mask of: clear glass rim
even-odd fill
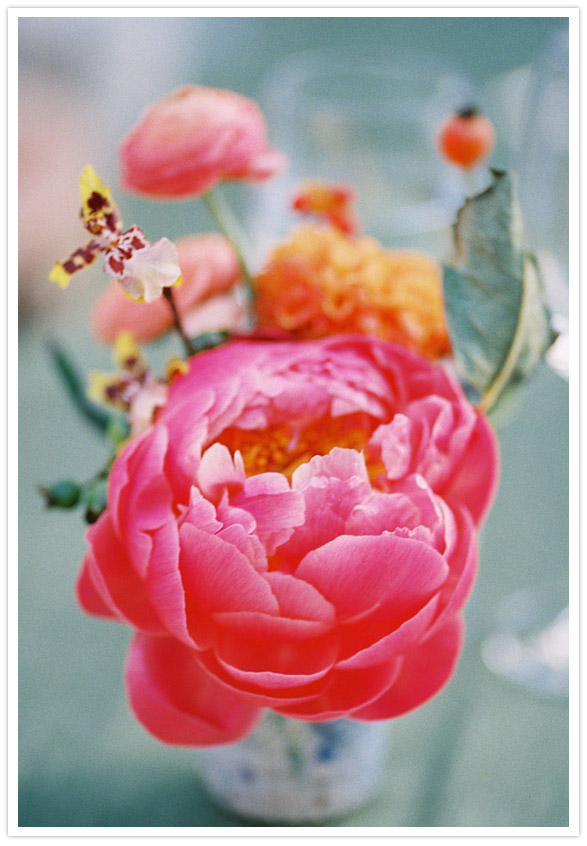
[[[261,101],[275,113],[293,113],[334,106],[344,112],[346,116],[367,115],[383,120],[398,121],[410,111],[437,99],[450,109],[460,108],[475,96],[474,87],[464,72],[439,55],[426,52],[393,55],[384,48],[374,49],[356,45],[351,48],[315,48],[291,54],[273,66],[261,81]],[[380,96],[355,102],[342,96],[333,96],[312,92],[311,86],[318,81],[344,76],[370,78],[382,86],[389,86],[390,96]],[[422,85],[422,92],[407,93],[405,86]],[[398,89],[398,97],[392,95]],[[385,104],[385,112],[380,111]]]

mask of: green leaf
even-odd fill
[[[555,337],[550,325],[550,316],[537,263],[527,249],[521,210],[518,203],[514,174],[492,170],[493,184],[482,193],[468,199],[458,213],[454,227],[455,255],[452,261],[443,267],[443,283],[446,315],[456,366],[461,377],[481,395],[480,407],[486,411],[493,407],[505,389],[529,377],[543,357]]]
[[[106,433],[112,417],[110,413],[88,399],[86,395],[86,386],[85,381],[68,353],[56,341],[52,341],[47,344],[48,351],[56,371],[64,386],[72,403],[85,420],[102,433]]]
[[[226,342],[229,338],[229,333],[226,331],[208,331],[190,339],[190,343],[195,353],[201,352],[218,346]]]

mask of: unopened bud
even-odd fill
[[[48,487],[39,486],[39,491],[43,497],[47,508],[58,508],[67,509],[75,507],[79,502],[82,491],[81,487],[75,482],[68,480],[62,480]]]
[[[87,488],[84,496],[85,510],[85,518],[88,523],[94,523],[100,516],[106,508],[107,500],[107,479],[101,478],[96,480]]]

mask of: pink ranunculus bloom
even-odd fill
[[[106,512],[88,530],[89,549],[78,582],[78,597],[85,611],[125,622],[135,629],[125,674],[131,705],[139,721],[160,740],[173,744],[198,745],[231,742],[250,733],[265,708],[311,722],[344,717],[369,721],[396,717],[422,704],[441,689],[455,669],[463,638],[461,610],[471,590],[477,566],[477,529],[490,507],[498,477],[497,443],[490,426],[442,368],[391,343],[362,336],[335,336],[315,341],[234,341],[191,359],[189,372],[176,378],[151,428],[126,446],[112,466]]]
[[[198,86],[184,86],[147,108],[121,143],[120,156],[123,184],[128,190],[152,197],[172,199],[200,195],[222,181],[241,180],[259,181],[274,176],[285,167],[286,157],[268,146],[265,120],[256,103],[234,92]]]
[[[241,279],[241,271],[235,250],[227,239],[215,232],[181,238],[176,244],[183,283],[174,289],[174,299],[185,329],[191,336],[210,330],[236,330],[243,327],[243,307],[229,291]],[[172,312],[167,301],[161,298],[149,303],[134,302],[125,296],[117,283],[113,282],[97,300],[92,315],[92,324],[95,334],[104,341],[112,343],[121,331],[129,330],[138,342],[150,341],[171,329],[173,324]]]

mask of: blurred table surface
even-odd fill
[[[89,477],[107,456],[104,444],[76,418],[48,361],[44,341],[52,334],[74,350],[83,369],[109,369],[109,352],[87,340],[86,325],[90,295],[82,278],[66,292],[67,304],[51,294],[47,307],[21,324],[19,342],[19,728],[19,826],[236,827],[244,823],[214,806],[196,776],[196,751],[161,746],[141,729],[128,710],[122,676],[129,629],[83,615],[76,604],[72,588],[85,547],[80,513],[45,512],[35,487],[61,477]],[[534,827],[568,825],[568,702],[540,697],[493,675],[481,661],[481,645],[492,629],[494,610],[514,590],[551,583],[564,599],[568,584],[568,383],[543,366],[524,391],[517,411],[500,430],[502,477],[497,500],[481,537],[481,564],[475,589],[467,609],[467,642],[455,676],[449,686],[429,704],[395,721],[388,771],[380,795],[367,807],[333,823],[338,826]]]

